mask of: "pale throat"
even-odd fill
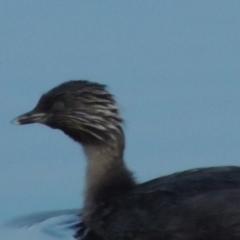
[[[116,143],[110,145],[105,143],[97,145],[84,145],[83,147],[87,160],[87,170],[86,172],[84,202],[85,202],[84,207],[85,216],[92,213],[89,212],[94,211],[95,207],[98,203],[97,202],[97,198],[98,194],[102,189],[110,187],[111,183],[115,182],[119,177],[119,176],[128,175],[128,171],[124,165],[123,156],[123,149]]]
[[[83,147],[87,160],[86,184],[86,189],[92,188],[102,184],[106,179],[107,178],[111,178],[113,174],[119,171],[123,171],[124,165],[122,157],[123,154],[116,145],[100,144],[102,145],[91,145],[85,146]]]

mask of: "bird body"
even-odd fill
[[[60,129],[74,140],[80,143],[83,147],[87,160],[85,196],[83,211],[83,224],[91,230],[85,239],[128,240],[240,240],[240,167],[226,167],[206,168],[190,170],[163,177],[141,184],[136,183],[131,173],[124,164],[124,147],[125,143],[122,122],[114,97],[107,91],[105,85],[80,80],[66,82],[54,88],[42,96],[33,110],[16,118],[14,122],[20,124],[41,123],[53,128]]]
[[[137,185],[132,191],[123,195],[119,198],[109,200],[99,205],[92,216],[91,221],[89,225],[92,230],[97,225],[97,233],[102,236],[107,236],[107,239],[161,239],[166,240],[170,239],[199,240],[226,240],[239,235],[240,212],[239,169],[233,167],[222,168],[198,169],[184,172],[185,177],[181,178],[182,173],[174,174],[172,183],[169,176],[161,179],[161,178],[146,183]],[[154,181],[156,185],[154,189]],[[169,181],[164,183],[164,180]]]

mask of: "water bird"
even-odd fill
[[[35,123],[40,123],[55,129],[60,129],[71,138],[82,145],[87,161],[84,201],[82,212],[82,220],[78,224],[88,230],[83,238],[91,240],[98,240],[102,239],[111,240],[240,240],[240,168],[232,166],[192,169],[162,177],[140,184],[136,182],[132,174],[125,165],[124,158],[125,139],[122,124],[123,120],[119,114],[119,110],[113,95],[109,93],[105,85],[84,80],[73,80],[61,84],[42,95],[34,109],[14,119],[13,123],[21,125]],[[76,238],[82,239],[81,232],[76,232]]]

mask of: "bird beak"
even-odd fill
[[[31,111],[19,116],[11,121],[11,123],[19,125],[29,124],[34,123],[44,123],[44,119],[45,120],[47,115],[46,113],[36,112],[36,110],[33,110]]]

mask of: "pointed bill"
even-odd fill
[[[35,123],[43,123],[46,118],[47,114],[45,113],[41,113],[40,111],[40,113],[33,110],[31,111],[19,116],[11,121],[11,123],[18,125],[21,125]]]

